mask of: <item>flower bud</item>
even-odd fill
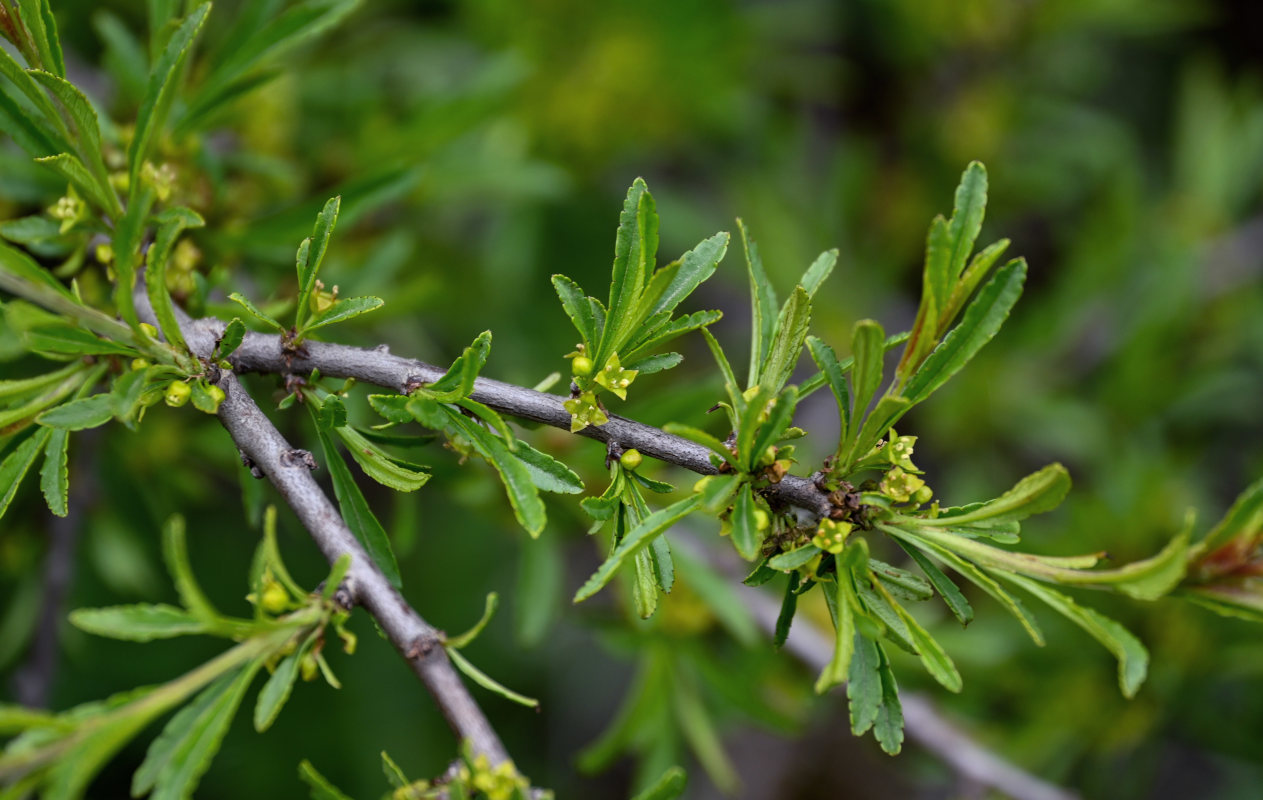
[[[290,599],[288,593],[280,583],[270,579],[265,585],[261,594],[260,604],[264,611],[273,615],[279,614],[286,610],[289,605]]]
[[[190,386],[182,381],[177,380],[171,382],[166,390],[165,399],[166,404],[171,407],[180,407],[186,404],[189,400],[191,394],[191,390]]]
[[[590,358],[581,355],[575,357],[572,362],[572,373],[579,376],[587,376],[591,374],[594,368],[594,363]]]
[[[629,449],[621,455],[619,460],[621,465],[624,469],[634,471],[641,465],[643,458],[639,451],[635,449]]]

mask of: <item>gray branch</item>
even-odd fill
[[[390,583],[356,539],[338,511],[313,478],[308,463],[310,454],[292,447],[252,399],[231,371],[221,370],[216,384],[227,394],[216,415],[242,453],[271,481],[304,525],[331,564],[346,553],[352,558],[345,585],[355,603],[367,609],[431,694],[453,732],[460,738],[469,740],[476,754],[485,754],[493,765],[510,760],[502,742],[461,680],[442,645],[442,633],[425,621]],[[205,321],[182,321],[183,333],[191,351],[202,358],[210,357],[221,332]],[[152,309],[139,292],[136,303],[141,316],[153,324]]]
[[[388,353],[384,348],[366,349],[332,343],[306,342],[295,352],[284,349],[280,336],[250,332],[229,359],[236,371],[306,375],[316,368],[324,376],[356,380],[403,393],[420,384],[436,382],[446,369]],[[648,425],[611,414],[607,424],[585,428],[577,434],[606,443],[615,442],[624,449],[635,448],[643,454],[703,474],[715,474],[708,448]],[[491,379],[478,377],[471,398],[507,415],[569,430],[571,417],[563,406],[564,398]],[[762,490],[766,497],[825,517],[832,509],[828,496],[810,479],[786,474],[781,481]],[[202,336],[218,338],[225,324],[218,320],[202,319],[193,324]]]

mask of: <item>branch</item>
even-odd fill
[[[292,447],[258,407],[232,372],[222,369],[216,383],[227,395],[216,414],[238,447],[274,485],[305,526],[330,564],[346,553],[352,558],[345,585],[353,601],[367,609],[431,694],[453,732],[462,740],[469,740],[475,754],[485,754],[493,766],[510,760],[502,742],[461,680],[442,645],[442,633],[424,620],[389,582],[362,547],[337,510],[311,475],[311,454]],[[184,336],[191,351],[202,358],[209,358],[219,338],[210,325],[189,321],[180,313]],[[152,309],[141,291],[137,300],[138,314],[152,324]]]
[[[237,372],[306,374],[317,368],[322,376],[354,379],[402,393],[419,384],[435,382],[447,371],[443,368],[390,354],[384,346],[368,349],[330,343],[307,341],[294,352],[286,352],[278,335],[247,333],[244,341],[228,359]],[[583,429],[578,435],[628,448],[704,475],[717,472],[708,457],[708,448],[648,425],[612,414],[608,423]],[[478,377],[471,398],[504,414],[569,431],[571,418],[563,405],[564,398],[491,379]],[[768,498],[807,510],[819,516],[827,516],[832,508],[828,493],[819,489],[811,479],[786,474],[780,482],[761,490]],[[200,336],[216,341],[223,331],[224,322],[207,318],[191,324]]]

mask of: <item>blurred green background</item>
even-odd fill
[[[562,368],[574,338],[547,278],[562,271],[601,295],[622,195],[635,176],[645,177],[658,202],[664,258],[744,218],[782,294],[822,249],[840,247],[840,266],[818,296],[813,331],[844,352],[854,320],[869,316],[898,331],[915,315],[926,227],[934,213],[949,213],[957,176],[971,158],[988,164],[992,190],[983,242],[1007,236],[1032,265],[1028,290],[1008,326],[959,378],[903,423],[937,496],[963,502],[995,493],[1047,461],[1065,462],[1077,484],[1061,510],[1028,526],[1027,544],[1052,554],[1108,549],[1119,564],[1154,553],[1194,506],[1203,531],[1263,469],[1263,48],[1263,7],[1248,0],[851,0],[844,2],[485,0],[478,2],[367,2],[339,27],[290,57],[281,77],[247,98],[194,158],[216,178],[206,185],[209,233],[198,241],[211,285],[278,300],[292,291],[293,251],[325,198],[341,192],[345,206],[323,278],[348,294],[381,294],[388,305],[338,335],[446,364],[483,328],[495,335],[486,375],[529,385]],[[848,734],[842,697],[810,698],[810,676],[786,657],[734,645],[690,596],[672,597],[659,624],[629,635],[609,597],[575,608],[567,600],[599,558],[573,497],[549,500],[550,525],[539,543],[525,540],[486,464],[463,465],[436,445],[423,455],[436,477],[415,496],[364,489],[398,543],[408,598],[435,625],[458,632],[476,620],[486,591],[501,593],[501,613],[468,654],[496,678],[544,703],[539,714],[478,694],[524,773],[565,797],[626,797],[633,759],[595,778],[575,772],[575,754],[609,722],[634,673],[633,643],[666,644],[713,666],[706,693],[751,798],[984,797],[913,746],[895,761]],[[985,600],[967,632],[942,619],[935,627],[962,669],[966,691],[947,697],[911,668],[900,679],[930,692],[963,728],[1035,773],[1095,798],[1255,798],[1263,781],[1263,642],[1257,628],[1171,601],[1149,605],[1095,595],[1085,599],[1130,626],[1152,649],[1151,677],[1135,701],[1120,697],[1108,653],[1047,614],[1048,647],[1034,648],[1013,620]],[[156,406],[138,435],[116,428],[71,452],[84,487],[68,607],[173,598],[156,548],[160,521],[178,509],[187,515],[197,570],[221,607],[244,613],[245,574],[257,536],[242,509],[235,450],[213,420]],[[299,797],[296,766],[304,756],[355,798],[385,791],[377,754],[384,748],[414,777],[438,774],[455,752],[449,733],[414,677],[359,614],[360,653],[332,659],[345,687],[302,686],[276,726],[261,736],[239,719],[200,789],[202,797]],[[217,642],[113,643],[64,628],[50,703],[58,708],[178,674],[218,650]],[[29,653],[50,522],[28,486],[0,536],[0,678],[7,698]],[[133,113],[136,87],[101,77],[103,13],[143,32],[142,3],[55,2],[72,74],[120,122]],[[719,384],[698,336],[681,344],[685,365],[642,381],[620,413],[651,422],[703,423]],[[715,331],[740,362],[748,334],[745,273],[736,251],[689,304],[726,310]],[[6,217],[31,210],[53,183],[6,151],[0,185]],[[534,434],[600,491],[602,449],[552,430]],[[807,466],[831,450],[837,419],[824,391],[801,409],[798,424],[820,435],[799,452]],[[282,548],[297,575],[314,584],[323,574],[319,554],[283,509]],[[94,795],[122,796],[144,749],[132,747],[105,774]],[[218,3],[204,36],[223,36],[235,4]],[[278,416],[288,436],[311,443],[304,414]],[[690,764],[691,798],[715,796],[703,772]],[[547,588],[521,601],[523,574]],[[267,400],[277,384],[257,379],[255,396]]]

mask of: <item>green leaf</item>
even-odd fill
[[[476,380],[488,357],[493,336],[489,330],[481,332],[453,363],[444,375],[432,384],[424,387],[420,390],[423,395],[439,402],[452,402],[466,398],[472,393]]]
[[[210,623],[218,620],[220,615],[202,591],[195,578],[188,557],[184,518],[178,514],[173,514],[164,525],[162,533],[162,547],[165,562],[181,601],[193,617],[205,623]]]
[[[511,701],[530,708],[536,708],[540,705],[538,700],[513,691],[488,676],[475,666],[456,649],[448,648],[447,652],[454,665],[463,673],[480,686],[501,696]]]
[[[674,800],[682,795],[687,786],[687,776],[684,770],[678,766],[671,766],[653,785],[636,795],[632,800]]]
[[[805,341],[813,360],[820,369],[834,396],[838,407],[840,419],[840,438],[844,440],[850,427],[851,401],[849,387],[845,377],[845,371],[839,362],[833,349],[817,337],[809,336]],[[805,384],[800,390],[805,397]]]
[[[999,497],[963,514],[921,520],[917,523],[929,527],[947,526],[952,527],[982,522],[993,523],[1024,519],[1030,516],[1050,511],[1058,506],[1070,489],[1071,483],[1068,471],[1060,463],[1054,463],[1022,479],[1012,488]]]
[[[337,450],[336,445],[328,432],[317,430],[317,435],[321,443],[343,519],[374,562],[395,588],[401,588],[401,580],[397,563],[388,537],[381,524],[373,514],[345,463]]]
[[[629,531],[608,558],[578,591],[574,598],[574,602],[579,602],[593,595],[606,585],[616,572],[628,558],[648,544],[651,539],[663,533],[668,528],[697,508],[701,498],[695,495],[684,499],[651,514]]]
[[[103,191],[98,182],[78,157],[67,152],[35,158],[35,162],[49,167],[59,174],[94,205],[109,212],[112,207],[111,196]]]
[[[706,447],[725,461],[735,465],[733,454],[717,437],[699,429],[679,423],[667,423],[664,427],[665,432],[675,435]]]
[[[80,430],[97,427],[113,419],[115,407],[113,394],[102,393],[88,397],[71,401],[41,414],[37,419],[39,423],[48,427],[69,430]]]
[[[428,468],[400,463],[353,428],[342,426],[335,426],[334,430],[342,440],[348,452],[355,460],[366,475],[383,485],[401,492],[415,491],[428,482],[430,475]]]
[[[55,296],[58,300],[65,301],[77,307],[82,305],[81,301],[46,269],[38,264],[29,255],[0,242],[0,286],[16,294],[26,294],[22,290],[22,284],[28,284],[44,293],[49,293]],[[12,279],[3,280],[7,274]]]
[[[878,673],[881,687],[881,700],[874,726],[874,736],[887,754],[896,756],[901,750],[904,736],[902,709],[898,694],[897,684],[892,667],[883,647],[875,642],[879,659]]]
[[[172,34],[150,73],[145,95],[138,112],[133,138],[128,153],[129,181],[133,198],[139,190],[141,166],[147,157],[155,139],[164,125],[174,94],[178,74],[187,55],[210,10],[211,4],[207,2],[200,5],[189,14]]]
[[[950,265],[949,280],[954,281],[961,276],[980,232],[985,213],[988,186],[987,175],[984,165],[977,161],[972,161],[963,173],[955,195],[954,211],[949,225]]]
[[[65,77],[65,65],[55,19],[47,0],[17,0],[17,10],[23,24],[31,34],[42,66],[60,77]]]
[[[627,194],[617,234],[607,318],[596,353],[592,358],[598,365],[602,364],[632,336],[638,323],[639,298],[648,285],[655,263],[658,240],[658,220],[653,199],[643,179],[637,178]]]
[[[736,452],[736,464],[740,467],[742,472],[752,472],[759,456],[754,450],[754,442],[762,424],[770,419],[772,409],[769,406],[774,396],[774,391],[760,384],[746,399],[746,406],[740,417],[736,432],[735,448]]]
[[[28,70],[28,74],[52,93],[68,112],[77,132],[75,139],[78,145],[79,154],[93,178],[95,191],[93,195],[106,201],[101,207],[108,214],[117,218],[121,215],[122,209],[110,184],[103,158],[99,123],[96,111],[81,91],[63,78],[41,70]]]
[[[229,299],[241,305],[252,317],[279,332],[284,332],[285,328],[282,324],[256,307],[249,299],[237,292],[229,294]]]
[[[520,560],[517,579],[517,591],[514,605],[515,629],[518,640],[522,645],[533,646],[543,641],[559,610],[561,597],[560,589],[564,584],[564,564],[558,537],[551,536],[524,543]]]
[[[752,560],[758,555],[763,535],[758,529],[755,517],[755,504],[751,487],[748,483],[743,483],[737,494],[731,519],[732,524],[731,539],[740,556],[748,561]]]
[[[807,293],[809,298],[813,298],[820,286],[829,276],[835,267],[839,254],[837,248],[823,252],[808,269],[800,283]]]
[[[44,455],[44,460],[41,470],[41,489],[51,513],[64,518],[68,512],[68,455],[69,433],[66,429],[57,429],[49,436]]]
[[[738,219],[737,223],[743,246],[751,288],[752,310],[752,337],[750,367],[747,385],[752,386],[760,382],[762,367],[772,348],[772,342],[776,332],[776,311],[778,304],[775,291],[766,274],[755,242],[748,232],[742,220]]]
[[[76,627],[86,632],[109,638],[141,642],[209,632],[206,622],[183,609],[164,604],[136,604],[100,608],[78,609],[70,613],[69,620]]]
[[[854,409],[852,418],[856,427],[865,414],[881,382],[883,373],[883,345],[884,333],[881,325],[874,320],[861,320],[855,324],[852,340],[852,349],[855,366],[852,376],[854,391]],[[856,428],[851,428],[853,440]]]
[[[778,649],[783,646],[788,637],[796,611],[800,577],[798,572],[791,572],[788,576],[786,589],[774,628],[773,646]]]
[[[876,406],[868,416],[851,445],[848,457],[845,461],[844,472],[849,470],[854,464],[864,458],[893,425],[912,405],[908,398],[900,396],[884,395],[878,402]]]
[[[586,487],[576,473],[563,463],[544,453],[540,452],[524,441],[518,440],[514,454],[527,468],[536,487],[544,491],[565,494],[575,494],[582,493]]]
[[[623,358],[626,369],[640,369],[642,374],[648,374],[644,367],[638,365],[645,363],[642,356],[688,332],[704,328],[723,317],[722,312],[714,310],[696,312],[679,318],[661,327],[651,328],[647,323],[641,335],[633,338],[630,348]]]
[[[48,325],[28,329],[24,335],[25,345],[34,352],[77,356],[92,355],[119,355],[133,358],[140,354],[135,349],[101,338],[86,330],[66,325]]]
[[[962,679],[951,658],[942,647],[915,619],[902,605],[891,599],[891,604],[906,624],[906,629],[923,665],[932,677],[942,686],[952,692],[960,692],[963,687]]]
[[[216,353],[219,358],[226,358],[234,353],[243,342],[246,331],[244,324],[239,317],[234,317],[226,327],[216,346]]]
[[[725,256],[730,237],[728,233],[720,232],[702,241],[679,259],[679,269],[647,315],[672,311],[702,283],[712,275]]]
[[[449,407],[445,407],[452,424],[463,436],[471,441],[498,472],[518,521],[533,538],[538,538],[546,523],[546,512],[530,471],[524,462],[512,452],[506,442]]]
[[[123,22],[116,16],[106,11],[100,11],[92,17],[93,26],[104,45],[103,64],[108,72],[128,99],[138,100],[142,97],[148,74],[148,59],[141,44]]]
[[[795,387],[789,386],[782,391],[769,412],[769,419],[761,424],[755,437],[750,452],[750,458],[754,459],[751,465],[753,467],[769,447],[784,437],[796,410],[798,397]]]
[[[368,296],[337,300],[331,307],[309,319],[302,331],[304,335],[320,328],[353,318],[381,307],[385,303],[381,298]]]
[[[235,94],[232,89],[251,78],[252,71],[336,24],[358,5],[358,0],[307,0],[293,5],[277,17],[264,23],[261,19],[242,20],[232,27],[232,35],[213,61],[212,70],[190,103],[179,127],[187,130],[197,118],[207,116]]]
[[[1028,578],[1010,573],[1001,573],[1000,578],[1020,587],[1041,600],[1089,633],[1119,660],[1119,682],[1123,695],[1129,698],[1134,696],[1147,675],[1149,655],[1143,644],[1120,624],[1092,609],[1080,605],[1069,597]]]
[[[954,288],[942,317],[939,322],[940,335],[954,319],[956,314],[994,265],[1007,249],[1010,243],[1009,239],[1003,239],[990,245],[974,257]]]
[[[297,267],[300,290],[298,297],[297,326],[300,330],[305,328],[304,322],[309,311],[310,298],[315,288],[316,279],[341,208],[341,196],[336,196],[327,201],[317,217],[305,256],[299,258]],[[300,246],[300,257],[303,250]]]
[[[786,303],[777,319],[775,335],[760,374],[760,384],[773,392],[777,392],[789,381],[798,363],[809,327],[811,311],[810,295],[801,287],[797,287]]]
[[[174,312],[174,305],[169,293],[166,276],[168,263],[178,237],[187,228],[204,226],[204,220],[196,212],[186,208],[177,208],[163,213],[159,218],[159,227],[147,255],[146,291],[160,328],[167,340],[180,349],[187,349],[185,342]]]
[[[849,571],[839,572],[834,585],[836,614],[834,646],[831,659],[822,670],[814,686],[816,693],[821,694],[846,680],[848,675],[853,674],[852,662],[855,656],[857,635],[855,621],[858,600],[855,595],[853,579]],[[856,699],[851,699],[853,720],[857,710]],[[822,587],[824,591],[830,591],[827,584]],[[858,690],[863,688],[862,683]]]
[[[918,549],[902,541],[896,540],[902,548],[923,572],[945,603],[963,627],[973,620],[973,608],[958,587],[926,556]]]
[[[304,759],[299,766],[299,778],[310,787],[310,796],[312,800],[352,800],[320,774],[308,760]]]
[[[181,800],[192,795],[202,775],[209,766],[246,691],[261,665],[261,661],[255,661],[242,668],[225,674],[212,683],[171,719],[149,748],[144,761],[133,776],[132,795],[138,796],[151,790],[150,800]]]
[[[871,639],[857,635],[853,643],[853,653],[847,680],[847,691],[849,703],[852,732],[858,736],[868,731],[876,721],[882,702],[882,692],[880,667],[883,656],[879,653],[880,645]]]
[[[938,322],[949,295],[952,281],[951,266],[951,237],[948,221],[940,215],[933,219],[927,237],[924,273],[923,303],[920,312],[921,334],[917,342],[922,350],[928,349],[938,327]]]
[[[730,414],[739,414],[745,409],[745,403],[740,386],[737,382],[732,368],[726,356],[718,342],[708,329],[703,328],[701,331],[724,379],[726,391],[729,397],[732,407]],[[732,422],[735,428],[737,419],[733,418]]]
[[[1043,646],[1045,642],[1042,632],[1034,618],[1019,599],[1008,592],[986,571],[939,544],[919,538],[914,534],[894,526],[880,526],[882,530],[898,539],[924,551],[928,550],[958,573],[979,587],[1008,610],[1022,625],[1036,645]]]
[[[700,507],[709,514],[717,515],[723,512],[727,506],[731,504],[733,496],[742,484],[742,476],[737,474],[715,475],[705,482],[700,492],[696,495],[699,500]]]
[[[1024,259],[1015,259],[999,269],[966,310],[962,320],[928,356],[917,371],[908,381],[905,394],[914,404],[921,402],[959,371],[999,330],[1021,293],[1027,270]]]
[[[498,595],[494,592],[489,592],[486,597],[483,614],[473,627],[464,633],[453,637],[447,637],[444,643],[449,650],[463,648],[475,640],[481,633],[494,615],[498,605]]]
[[[781,553],[769,559],[766,565],[772,569],[786,571],[796,569],[808,563],[823,551],[815,545],[807,544],[789,551]]]
[[[552,278],[552,283],[565,311],[577,330],[588,352],[594,352],[600,335],[587,297],[580,286],[565,275],[555,274]]]
[[[1195,558],[1207,555],[1230,545],[1244,557],[1255,538],[1263,528],[1263,480],[1258,480],[1238,496],[1229,510],[1215,527],[1199,542],[1195,546],[1190,556]]]
[[[302,661],[311,652],[319,637],[314,635],[308,637],[297,651],[287,656],[279,663],[258,694],[253,717],[254,730],[261,733],[270,728],[290,696]]]
[[[2,518],[16,493],[22,480],[51,436],[51,430],[43,428],[24,440],[0,462],[0,501],[0,518]]]

